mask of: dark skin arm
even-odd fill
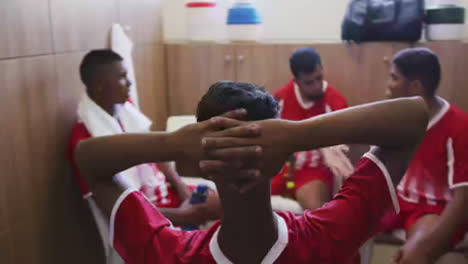
[[[236,169],[242,166],[259,166],[263,177],[271,178],[276,174],[287,157],[294,152],[341,144],[370,144],[380,146],[374,152],[388,167],[394,184],[399,182],[406,168],[407,164],[424,134],[427,125],[428,117],[426,106],[421,99],[410,98],[394,100],[365,105],[335,112],[307,120],[296,122],[281,120],[269,120],[257,122],[253,124],[239,123],[240,127],[218,132],[214,137],[204,138],[203,142],[208,155],[212,159],[200,163],[203,172],[216,181],[218,186],[226,186],[232,182],[237,183],[235,179]],[[257,210],[249,210],[249,221],[242,221],[242,207],[236,212],[229,212],[235,210],[236,198],[229,197],[220,192],[223,204],[226,209],[224,214],[236,216],[240,221],[223,221],[219,235],[220,246],[225,255],[236,263],[259,263],[277,239],[277,231],[273,215],[259,208],[268,208],[270,200],[263,197],[256,197],[255,201],[262,200],[263,204],[256,204]],[[258,138],[238,138],[239,128],[257,127],[261,134]],[[262,154],[260,164],[251,162],[252,158],[251,153],[244,153],[243,146],[258,146]],[[253,195],[261,192],[262,188],[253,186],[245,195]],[[252,232],[260,233],[254,230],[260,230],[263,235],[251,236]],[[258,186],[265,184],[260,177]],[[260,250],[248,250],[253,247]],[[268,191],[263,193],[268,196]],[[249,202],[244,205],[249,207]]]
[[[78,145],[76,151],[75,159],[85,179],[93,193],[100,208],[109,215],[116,200],[123,191],[113,181],[114,175],[124,170],[139,164],[147,163],[173,161],[196,161],[194,166],[198,165],[197,161],[201,159],[203,152],[201,144],[201,138],[206,135],[228,127],[232,124],[226,123],[227,119],[219,118],[214,119],[199,123],[187,126],[179,130],[170,133],[160,132],[141,134],[126,134],[94,138],[82,141]],[[232,118],[242,118],[245,114],[245,110],[228,112],[226,116]],[[245,136],[249,136],[256,135],[257,132],[250,129],[245,129]]]
[[[214,133],[210,136],[203,139],[203,144],[208,157],[214,158],[203,165],[208,165],[218,173],[223,169],[232,167],[233,162],[245,166],[253,165],[252,160],[252,152],[245,152],[243,146],[256,146],[262,157],[258,165],[262,165],[262,175],[272,177],[277,174],[285,160],[294,152],[303,151],[341,144],[367,144],[380,146],[381,152],[385,152],[388,160],[393,161],[395,156],[406,155],[400,159],[407,161],[414,151],[425,131],[423,124],[427,124],[428,117],[426,105],[422,99],[417,97],[391,100],[358,106],[334,112],[298,122],[276,119],[254,122],[230,121],[237,123],[237,127]],[[258,130],[261,136],[254,138],[238,138],[241,132],[250,127],[253,131]],[[395,184],[399,182],[401,176],[392,180]]]

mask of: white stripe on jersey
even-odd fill
[[[453,188],[453,184],[454,164],[454,158],[453,143],[452,138],[449,138],[447,141],[446,147],[447,151],[447,169],[448,173],[447,178],[448,176],[448,182],[449,188]]]
[[[399,184],[398,183],[397,190],[398,190],[400,194],[404,194],[404,187],[405,187],[407,183],[408,173],[406,172]]]
[[[296,158],[295,164],[294,165],[296,170],[298,170],[302,169],[305,163],[307,157],[307,151],[305,151],[297,153]]]
[[[416,179],[411,179],[409,180],[408,191],[409,199],[416,202],[417,204],[419,201],[419,197],[418,193],[417,188],[418,183]]]
[[[431,205],[435,205],[437,204],[435,194],[434,188],[431,184],[427,184],[426,182],[425,187],[425,196],[428,204]]]

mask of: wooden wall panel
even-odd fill
[[[79,101],[85,90],[85,88],[80,79],[79,72],[79,66],[86,52],[77,52],[73,53],[55,55],[55,61],[57,66],[56,71],[58,90],[57,94],[60,110],[57,119],[59,133],[63,133],[70,130],[71,126],[76,119],[76,111]],[[66,142],[59,142],[59,146]],[[61,138],[66,136],[62,134],[60,138]]]
[[[135,44],[152,44],[161,43],[163,39],[162,14],[162,8],[163,0],[118,0],[119,21],[123,26],[130,26],[129,34]]]
[[[235,48],[236,53],[235,57],[236,69],[236,81],[252,83],[264,87],[268,92],[273,92],[278,88],[278,84],[273,82],[275,81],[273,73],[275,65],[275,45],[236,45]]]
[[[138,91],[140,105],[142,112],[146,114],[153,122],[153,129],[161,130],[165,130],[167,117],[168,117],[168,100],[167,87],[165,79],[166,74],[165,67],[165,62],[164,58],[165,54],[163,45],[143,45],[137,47],[135,51],[135,67]]]
[[[54,264],[66,260],[72,263],[104,263],[103,251],[98,233],[86,203],[82,199],[76,183],[72,176],[65,150],[70,136],[72,124],[76,121],[76,111],[78,103],[85,90],[79,77],[79,65],[86,52],[77,52],[73,53],[62,54],[54,56],[56,67],[57,86],[56,90],[57,110],[56,121],[57,169],[56,176],[50,184],[52,186],[47,201],[53,205],[54,209],[54,214],[50,219],[55,227],[51,232],[54,234],[54,239],[50,244],[52,247],[47,248],[47,252],[53,252],[53,246],[61,248],[61,252],[56,252],[54,256],[50,254],[43,257],[52,258]],[[61,241],[68,241],[66,246],[60,245]],[[77,247],[80,251],[76,251]]]
[[[55,0],[50,0],[54,46],[55,52],[62,52],[101,48],[108,47],[109,34],[112,23],[118,22],[117,4],[116,0],[102,0],[98,1],[92,0],[75,0],[71,1]]]
[[[13,250],[13,263],[26,263],[35,264],[44,263],[40,257],[41,253],[40,246],[41,242],[41,238],[39,235],[39,228],[38,224],[34,221],[26,221],[15,225],[12,230],[12,232],[14,235],[12,240]]]
[[[43,162],[55,162],[49,158],[54,154],[47,151],[48,139],[45,135],[50,135],[53,141],[54,133],[48,133],[50,123],[49,114],[52,119],[54,112],[50,111],[47,98],[51,89],[55,88],[54,64],[51,57],[37,57],[29,59],[8,60],[0,62],[0,81],[2,88],[3,112],[5,116],[6,132],[10,142],[10,151],[13,172],[6,175],[7,184],[8,216],[12,219],[26,219],[37,214],[41,208],[40,199],[45,187],[42,183],[45,174]]]
[[[276,86],[271,90],[275,91],[282,87],[293,78],[293,76],[290,70],[289,59],[292,54],[295,50],[304,46],[305,45],[291,44],[280,44],[275,46],[274,63],[270,66],[271,74],[272,86]]]
[[[1,232],[0,235],[0,260],[1,258],[3,264],[13,264],[13,255],[11,237],[11,232],[7,231],[8,232]]]
[[[0,234],[4,233],[4,232],[8,231],[9,225],[9,221],[7,213],[8,212],[7,203],[6,188],[5,184],[1,184],[0,187]],[[9,170],[1,170],[3,171],[7,171]],[[2,168],[3,169],[3,166],[1,166]],[[3,176],[2,179],[3,181]]]
[[[0,58],[16,57],[51,53],[52,49],[50,24],[48,4],[48,0],[1,0],[0,5]]]
[[[456,80],[459,73],[456,69],[457,63],[462,55],[457,52],[463,44],[461,42],[451,41],[446,41],[442,42],[431,42],[425,43],[419,46],[427,47],[432,50],[437,54],[438,54],[442,69],[442,77],[440,85],[438,90],[438,94],[443,97],[450,101],[454,100],[454,93],[456,89],[457,84]]]
[[[463,110],[468,112],[468,76],[467,72],[468,66],[468,43],[463,43],[458,46],[457,50],[453,51],[456,55],[456,62],[454,74],[456,79],[455,78],[455,82],[452,102],[456,105],[463,109]]]
[[[384,56],[391,58],[400,45],[389,43],[367,43],[365,44],[348,46],[344,44],[326,45],[327,44],[313,46],[321,54],[325,70],[325,77],[331,85],[343,93],[343,95],[347,98],[350,105],[356,105],[386,98],[385,92],[388,75],[388,68],[383,61]]]
[[[0,262],[5,264],[30,263],[77,263],[104,263],[104,252],[93,218],[74,181],[65,151],[71,131],[71,127],[76,118],[76,107],[84,89],[79,78],[78,67],[85,50],[108,47],[109,31],[112,23],[128,20],[134,30],[136,43],[156,43],[161,38],[160,27],[160,0],[104,0],[100,1],[88,0],[74,1],[50,0],[5,0],[0,2],[0,88],[0,121],[3,125],[0,134],[0,170],[6,173],[1,174],[0,197]],[[154,76],[152,67],[163,69],[164,50],[162,46],[149,46],[142,49],[141,62],[143,97],[148,98],[144,103],[156,120],[164,119],[160,124],[165,123],[164,101],[152,106],[153,98],[164,98],[164,71]]]
[[[229,45],[216,45],[212,44],[200,45],[186,45],[172,44],[166,46],[167,69],[168,73],[167,76],[169,99],[169,115],[177,115],[194,114],[198,103],[201,97],[214,82],[221,80],[232,80],[235,78],[234,71],[234,47]]]

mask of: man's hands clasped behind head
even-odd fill
[[[286,141],[280,139],[288,136],[288,129],[293,123],[285,120],[273,119],[255,122],[247,122],[223,118],[222,119],[224,123],[229,125],[224,130],[208,134],[203,138],[202,143],[205,153],[206,160],[200,161],[200,166],[203,173],[209,178],[215,181],[229,181],[229,183],[237,187],[238,191],[245,192],[258,183],[267,181],[279,172],[284,162],[293,152],[293,147],[284,143]]]

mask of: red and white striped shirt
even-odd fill
[[[425,203],[433,205],[439,204],[444,205],[452,199],[452,189],[463,186],[468,186],[468,114],[441,98],[445,104],[438,114],[431,119],[428,126],[427,131],[415,154],[414,158],[410,163],[407,172],[397,188],[400,198],[406,201],[414,203]]]

